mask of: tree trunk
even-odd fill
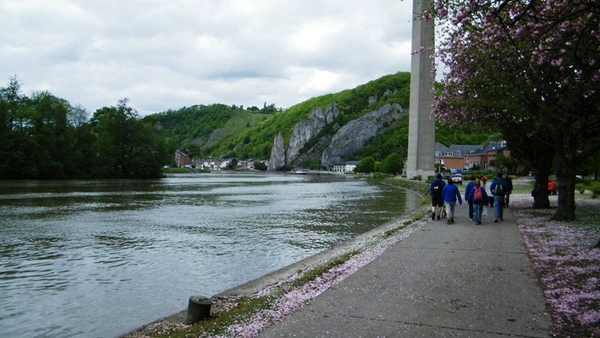
[[[534,199],[533,206],[534,209],[545,209],[550,208],[550,204],[548,196],[548,183],[549,177],[551,170],[551,166],[541,166],[536,176],[535,184],[532,193]]]
[[[575,199],[575,191],[576,175],[573,169],[577,167],[570,163],[560,151],[557,154],[557,159],[558,201],[556,211],[552,219],[564,221],[570,221],[575,220],[575,212],[576,208]]]

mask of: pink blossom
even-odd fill
[[[600,249],[593,249],[594,244],[600,237],[600,231],[592,229],[579,228],[566,223],[548,221],[548,215],[541,215],[527,208],[531,197],[523,195],[517,195],[511,199],[511,210],[515,213],[523,239],[537,274],[539,275],[545,298],[552,309],[554,322],[558,330],[566,335],[575,327],[584,335],[591,336],[600,336],[600,287],[599,283],[600,269]]]

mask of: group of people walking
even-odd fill
[[[494,207],[494,222],[498,222],[503,220],[503,208],[508,206],[512,189],[512,182],[506,173],[503,178],[502,173],[498,173],[497,178],[493,180],[490,186],[490,195],[486,190],[487,177],[477,178],[471,175],[471,181],[467,185],[464,194],[464,200],[468,203],[469,209],[469,219],[474,221],[476,225],[481,225],[484,210],[487,206]],[[432,220],[447,218],[447,224],[454,224],[454,214],[457,201],[461,206],[463,201],[458,188],[450,178],[447,183],[443,180],[441,174],[437,174],[436,178],[432,182],[430,186],[430,192],[432,199]]]

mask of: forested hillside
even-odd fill
[[[144,118],[158,125],[162,135],[172,140],[178,148],[188,151],[192,155],[208,158],[269,159],[275,135],[279,132],[283,134],[285,142],[288,142],[294,128],[299,121],[307,118],[318,107],[325,109],[335,103],[343,113],[337,117],[336,123],[341,126],[369,112],[388,104],[396,103],[408,109],[409,95],[410,73],[402,72],[385,76],[354,88],[309,99],[280,112],[272,107],[266,107],[261,110],[245,110],[235,106],[231,107],[217,104],[208,106],[200,105],[151,115]],[[391,153],[397,153],[403,157],[406,156],[408,133],[408,117],[401,123],[371,140],[362,151],[353,156],[348,160],[359,160],[367,155],[381,161]],[[484,144],[488,139],[489,134],[483,134],[475,127],[453,129],[437,124],[436,139],[444,144]],[[333,130],[324,131],[333,133]]]
[[[180,149],[197,158],[227,158],[268,160],[277,134],[281,133],[285,142],[289,142],[293,131],[298,122],[307,119],[318,107],[324,111],[335,105],[339,112],[333,121],[322,129],[299,150],[306,153],[302,160],[318,169],[320,158],[308,152],[318,140],[323,144],[345,125],[389,104],[394,104],[408,109],[410,73],[395,73],[348,90],[312,98],[285,110],[277,109],[274,105],[246,108],[219,104],[197,105],[139,117],[134,107],[129,107],[127,99],[121,99],[116,106],[99,108],[91,114],[82,107],[76,106],[47,92],[35,92],[30,95],[21,94],[20,85],[16,77],[9,79],[8,86],[0,88],[0,178],[105,178],[160,177],[162,166],[171,164],[175,150]],[[379,162],[395,152],[403,159],[406,155],[408,132],[408,118],[402,118],[368,141],[361,150],[349,156],[345,160],[359,160],[368,156]],[[438,125],[436,139],[445,144],[484,144],[488,139],[488,134],[482,134],[476,126],[453,129]]]
[[[265,120],[275,110],[270,107],[265,107],[262,111],[256,108],[244,110],[242,107],[215,104],[211,105],[196,105],[145,116],[144,120],[153,124],[165,138],[177,148],[185,151],[194,157],[213,157],[208,150],[215,143],[235,137],[250,128]]]

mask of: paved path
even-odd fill
[[[467,206],[457,207],[456,223],[448,226],[445,221],[431,221],[373,261],[315,299],[311,303],[282,322],[266,330],[260,337],[497,337],[550,337],[552,330],[551,322],[545,312],[545,302],[525,250],[512,212],[506,208],[503,222],[493,223],[493,210],[483,221],[484,225],[476,226],[468,220]]]

